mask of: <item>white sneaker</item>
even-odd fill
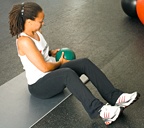
[[[134,92],[130,94],[128,93],[123,93],[117,100],[115,105],[121,107],[125,108],[132,104],[133,103],[137,100],[139,99],[140,95],[139,93],[135,92]]]
[[[100,116],[104,121],[106,125],[108,125],[115,121],[118,117],[120,114],[121,110],[119,106],[112,106],[107,104],[103,106],[100,110]]]

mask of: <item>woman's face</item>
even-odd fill
[[[39,12],[36,18],[34,18],[36,19],[32,21],[33,31],[37,31],[40,30],[41,26],[42,27],[44,23],[43,19],[44,21],[44,12],[42,11],[43,12]]]

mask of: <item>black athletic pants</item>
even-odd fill
[[[90,91],[80,79],[79,77],[83,74],[85,74],[97,89],[101,95],[106,101],[112,105],[114,105],[119,96],[123,93],[123,92],[113,87],[111,83],[98,67],[94,64],[88,59],[86,58],[81,58],[83,59],[78,59],[70,61],[71,62],[66,63],[57,69],[53,71],[37,81],[35,84],[31,85],[28,86],[31,94],[39,98],[50,98],[63,91],[66,86],[74,96],[80,101],[91,118],[94,118],[98,116],[99,112],[98,112],[103,105],[104,104],[95,97],[93,95]]]

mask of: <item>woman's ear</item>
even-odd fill
[[[27,24],[31,25],[32,20],[31,19],[27,19],[26,22]]]

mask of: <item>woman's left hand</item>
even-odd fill
[[[61,49],[56,49],[54,50],[49,51],[51,52],[51,56],[55,57],[57,52]]]

